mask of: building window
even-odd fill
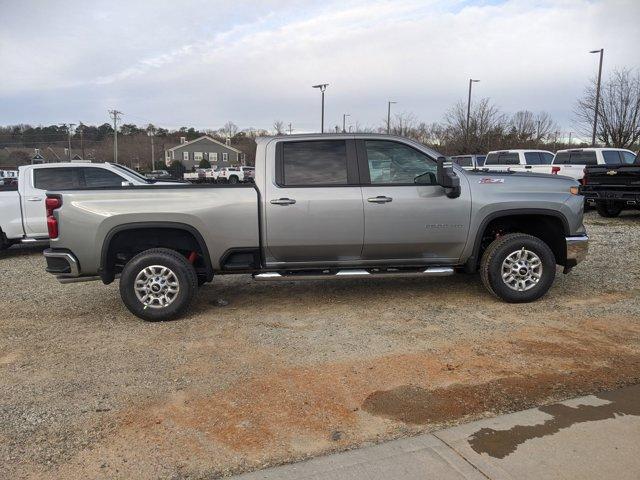
[[[224,152],[223,154],[222,152],[222,158],[223,162],[228,162],[228,153]]]
[[[218,153],[216,152],[210,152],[209,154],[209,158],[210,162],[217,162],[218,160]]]
[[[184,153],[183,151],[183,159],[184,161],[188,161],[189,159],[189,152],[185,151]]]
[[[199,162],[202,161],[203,157],[203,152],[194,152],[194,160],[195,162]]]

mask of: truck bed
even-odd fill
[[[198,232],[206,244],[213,269],[217,271],[221,259],[229,250],[259,248],[258,191],[250,184],[231,185],[216,185],[166,185],[150,186],[145,188],[121,187],[98,189],[89,189],[46,193],[62,195],[62,206],[59,210],[59,237],[51,240],[51,247],[61,244],[75,253],[81,266],[83,274],[97,275],[100,265],[103,245],[119,226],[136,227],[147,227],[186,226]]]

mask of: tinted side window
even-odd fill
[[[499,154],[497,153],[491,153],[486,157],[484,165],[497,165],[498,163],[499,158]]]
[[[85,183],[86,187],[107,187],[120,186],[125,179],[110,171],[102,168],[83,168]]]
[[[477,166],[482,166],[485,164],[486,156],[477,156],[476,158]]]
[[[606,165],[613,164],[620,164],[621,160],[620,155],[618,151],[610,150],[606,150],[602,152],[604,160]]]
[[[347,159],[346,142],[338,140],[326,141],[283,142],[283,184],[287,186],[326,185],[348,185],[347,174]]]
[[[424,154],[408,146],[396,142],[371,140],[365,141],[371,184],[435,184],[437,164]],[[417,177],[420,177],[419,182],[415,182]]]
[[[541,163],[540,154],[537,152],[525,152],[525,160],[527,165],[540,165]]]
[[[553,154],[545,152],[540,152],[541,162],[541,164],[545,165],[549,165],[552,163],[554,156]]]
[[[34,169],[34,187],[38,189],[47,190],[63,190],[80,188],[81,184],[79,168],[42,168],[40,169]]]
[[[553,162],[555,164],[568,164],[569,162],[570,157],[569,152],[560,152],[555,155]]]
[[[628,152],[622,151],[624,152],[620,152],[622,156],[623,160],[623,163],[628,164],[632,164],[636,163],[637,156],[630,152]]]

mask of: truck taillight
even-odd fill
[[[560,167],[558,166],[552,166],[551,173],[554,174],[558,174],[559,170],[560,172]]]
[[[57,220],[54,215],[54,211],[62,206],[62,198],[59,196],[53,196],[47,196],[45,202],[46,210],[47,226],[48,230],[49,238],[54,239],[58,237],[58,224]]]

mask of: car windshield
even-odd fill
[[[133,177],[146,183],[153,183],[154,181],[140,174],[134,170],[120,164],[108,163],[113,167],[122,170],[126,172]]]

